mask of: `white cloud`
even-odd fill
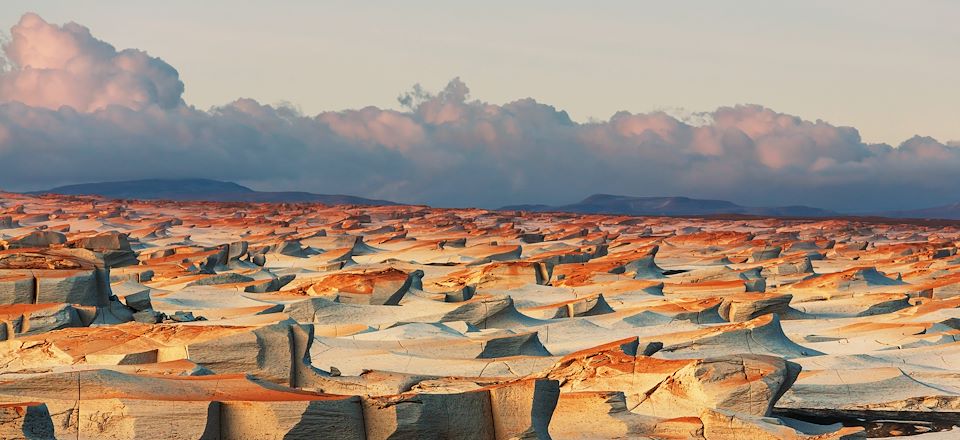
[[[290,189],[351,194],[449,206],[497,206],[515,203],[566,203],[597,192],[637,195],[679,195],[720,198],[753,205],[806,204],[841,210],[859,210],[922,206],[954,201],[960,180],[960,149],[928,138],[913,138],[897,148],[863,143],[856,129],[809,121],[756,105],[726,107],[700,115],[695,125],[661,112],[645,114],[618,113],[605,122],[574,123],[565,112],[527,98],[496,106],[469,98],[468,86],[456,78],[437,94],[418,87],[401,97],[405,111],[384,110],[373,107],[308,116],[286,106],[267,106],[245,98],[204,112],[182,102],[183,85],[173,67],[138,50],[117,51],[75,23],[56,27],[29,13],[13,28],[11,41],[3,48],[10,67],[0,77],[0,185],[9,189],[36,189],[67,183],[155,177],[206,177],[245,182],[259,189]]]

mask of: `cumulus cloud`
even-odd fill
[[[293,189],[330,193],[342,193],[445,206],[498,206],[516,203],[568,203],[597,192],[634,195],[681,195],[727,199],[753,205],[805,204],[847,211],[917,207],[955,201],[954,189],[960,185],[960,148],[918,136],[897,147],[863,143],[856,129],[807,120],[755,105],[738,105],[696,115],[696,125],[661,112],[642,114],[619,112],[606,121],[577,123],[561,110],[528,98],[498,105],[471,99],[468,85],[456,78],[436,94],[418,86],[400,97],[401,111],[373,107],[308,115],[286,106],[269,106],[245,98],[205,111],[182,102],[183,86],[174,67],[137,49],[117,50],[77,24],[52,25],[29,13],[12,29],[10,41],[3,47],[7,68],[0,76],[0,186],[10,189],[38,189],[66,183],[157,177],[204,177],[237,181],[261,189]]]
[[[9,71],[0,78],[0,101],[17,101],[28,105],[54,109],[69,106],[79,111],[92,111],[116,105],[139,109],[155,105],[165,109],[179,106],[184,88],[176,70],[170,65],[139,50],[127,49],[119,52],[112,46],[93,37],[87,28],[75,23],[68,23],[62,26],[49,24],[36,14],[28,13],[11,30],[11,41],[3,47]]]

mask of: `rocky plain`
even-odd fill
[[[99,197],[0,194],[0,439],[119,439],[757,439],[960,438],[960,286],[960,223],[862,219],[674,218],[390,206],[108,200]]]

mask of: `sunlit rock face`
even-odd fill
[[[381,439],[431,438],[504,439],[518,438],[839,439],[920,434],[949,436],[960,415],[960,259],[955,255],[960,225],[826,220],[663,218],[395,206],[137,201],[78,196],[30,196],[0,192],[0,438]]]

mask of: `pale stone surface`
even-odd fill
[[[960,412],[960,260],[956,255],[960,227],[941,224],[832,220],[635,218],[622,216],[506,212],[402,206],[386,207],[113,201],[84,197],[40,197],[1,193],[0,210],[0,438],[212,438],[227,439],[366,438],[471,438],[844,439],[901,434],[948,438]]]

